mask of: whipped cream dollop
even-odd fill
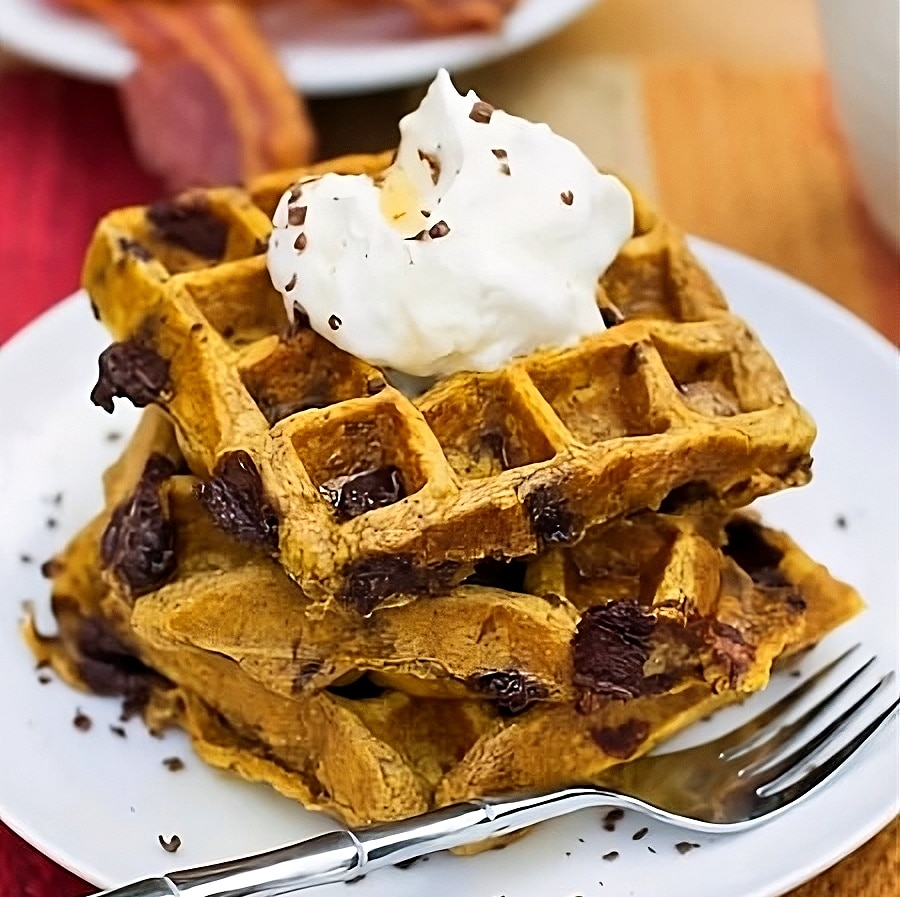
[[[421,377],[444,376],[460,370],[489,371],[538,348],[570,345],[605,327],[595,300],[596,283],[633,231],[633,203],[629,192],[616,177],[600,173],[575,144],[553,133],[550,128],[491,108],[471,92],[461,97],[443,69],[429,88],[419,108],[401,119],[397,158],[381,177],[327,174],[297,184],[283,195],[275,212],[267,263],[274,286],[282,293],[289,318],[297,305],[309,318],[312,328],[342,349],[373,364]]]

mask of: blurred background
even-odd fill
[[[727,245],[788,272],[834,298],[896,344],[898,337],[898,205],[898,43],[898,0],[581,0],[496,0],[496,19],[441,20],[440,7],[467,5],[396,2],[374,12],[361,0],[292,0],[264,13],[263,36],[281,57],[243,46],[243,67],[278,65],[287,85],[303,89],[295,142],[266,156],[289,164],[301,156],[379,150],[397,143],[397,119],[416,105],[436,66],[448,65],[459,89],[475,88],[485,100],[523,117],[545,121],[581,146],[594,163],[631,179],[685,230]],[[127,43],[146,53],[171,37],[109,13],[107,0],[69,0],[52,9],[47,0],[0,0],[0,342],[78,287],[81,259],[94,224],[110,208],[159,198],[177,181],[167,158],[166,130],[184,111],[176,100],[183,85],[171,71],[152,70],[122,91],[120,78],[134,63],[122,47]],[[839,865],[793,893],[790,897],[896,897],[900,880],[897,823]],[[0,896],[77,897],[90,889],[33,851],[0,824]],[[174,141],[181,153],[225,138],[216,129],[221,109],[209,106],[192,141],[179,131]]]

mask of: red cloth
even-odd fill
[[[94,225],[104,213],[118,206],[148,202],[161,194],[159,182],[140,170],[131,152],[114,90],[41,72],[14,72],[0,76],[0,344],[46,309],[78,288],[81,263]],[[96,890],[47,859],[0,823],[0,897],[81,897]]]

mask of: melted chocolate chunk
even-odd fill
[[[228,224],[214,213],[204,193],[192,192],[170,201],[161,201],[148,206],[147,217],[161,238],[211,261],[219,261],[224,257],[228,233]]]
[[[90,395],[91,402],[110,413],[114,410],[113,397],[127,397],[135,407],[142,408],[153,402],[170,397],[172,386],[169,376],[169,362],[152,349],[133,340],[111,344],[99,357],[99,378]]]
[[[407,494],[398,468],[390,465],[331,480],[321,485],[318,489],[323,496],[338,512],[338,516],[345,520],[354,518],[371,510],[390,505],[404,498]]]
[[[516,670],[505,670],[488,672],[470,677],[469,685],[478,693],[487,696],[496,704],[502,715],[513,716],[521,713],[538,701],[546,699],[548,695],[546,687],[541,683]]]
[[[79,624],[76,636],[76,646],[78,654],[78,673],[90,690],[99,695],[116,695],[125,698],[130,707],[139,708],[145,704],[154,681],[163,682],[162,678],[137,658],[129,647],[119,640],[106,621],[99,617],[85,617]]]
[[[591,735],[596,744],[608,755],[617,759],[625,760],[632,756],[635,752],[646,739],[650,728],[649,723],[644,720],[632,719],[616,727],[597,727],[590,730]]]
[[[635,601],[627,599],[589,608],[583,613],[572,641],[574,670],[573,682],[582,692],[578,707],[581,712],[590,712],[593,706],[592,696],[628,698],[646,693],[648,686],[644,678],[643,667],[649,655],[649,642],[657,621]]]
[[[224,454],[217,462],[212,479],[196,487],[196,494],[201,502],[222,530],[242,541],[266,546],[274,550],[278,545],[278,519],[274,509],[266,500],[259,472],[254,462],[246,452],[240,450]]]
[[[175,465],[168,459],[158,454],[152,454],[148,461],[133,495],[115,509],[101,539],[101,560],[104,568],[110,569],[134,596],[148,592],[165,582],[175,570],[174,529],[165,516],[158,492],[160,484],[175,473]]]
[[[755,658],[755,647],[747,642],[739,630],[716,619],[712,626],[712,646],[714,654],[727,670],[730,687],[734,688],[739,678],[749,669]]]
[[[560,544],[565,544],[575,541],[581,533],[574,514],[568,507],[564,499],[553,486],[542,486],[527,494],[524,499],[524,506],[531,519],[532,527],[539,544],[543,547]]]
[[[725,528],[728,541],[723,550],[729,556],[756,581],[756,575],[770,576],[766,571],[776,571],[783,557],[783,553],[764,539],[762,527],[754,521],[746,518],[738,518],[729,522]],[[779,585],[788,585],[787,579]]]
[[[368,615],[384,600],[393,594],[411,594],[434,593],[444,590],[453,584],[459,571],[459,563],[448,561],[424,568],[416,565],[410,557],[405,555],[380,555],[360,558],[349,566],[346,571],[345,587],[339,597],[345,605],[364,615]]]

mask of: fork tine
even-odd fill
[[[772,756],[775,749],[788,741],[804,729],[813,719],[820,718],[821,713],[857,680],[871,665],[876,658],[872,657],[845,679],[835,688],[812,707],[794,721],[783,725],[769,734],[766,730],[761,730],[755,737],[720,754],[721,759],[728,761],[739,757],[744,764],[744,769],[751,768],[757,760]],[[763,740],[764,735],[769,736]]]
[[[796,704],[801,700],[835,669],[861,646],[857,643],[832,660],[770,707],[736,728],[715,739],[705,743],[704,747],[709,751],[718,750],[721,756],[725,756],[728,752],[744,746],[753,738],[758,738],[762,736],[766,727],[780,719]],[[671,755],[688,755],[694,749],[688,748]]]
[[[859,734],[832,755],[829,759],[813,768],[800,779],[776,792],[770,789],[777,786],[777,781],[770,782],[768,786],[758,789],[759,796],[765,798],[759,802],[757,816],[766,815],[803,797],[827,779],[867,742],[897,710],[900,705],[900,698],[895,698],[890,705],[862,729]]]
[[[815,756],[819,749],[830,743],[837,734],[844,730],[857,715],[860,710],[868,705],[873,697],[893,678],[893,672],[889,672],[840,715],[801,745],[779,760],[767,763],[763,760],[762,764],[750,765],[741,771],[741,775],[752,771],[753,775],[747,778],[749,783],[764,780],[769,786],[784,774],[798,767],[800,763]],[[839,688],[825,699],[824,703],[830,703],[835,693],[844,690]],[[807,727],[804,726],[797,730],[796,735]],[[774,756],[774,751],[769,753],[770,758]]]

